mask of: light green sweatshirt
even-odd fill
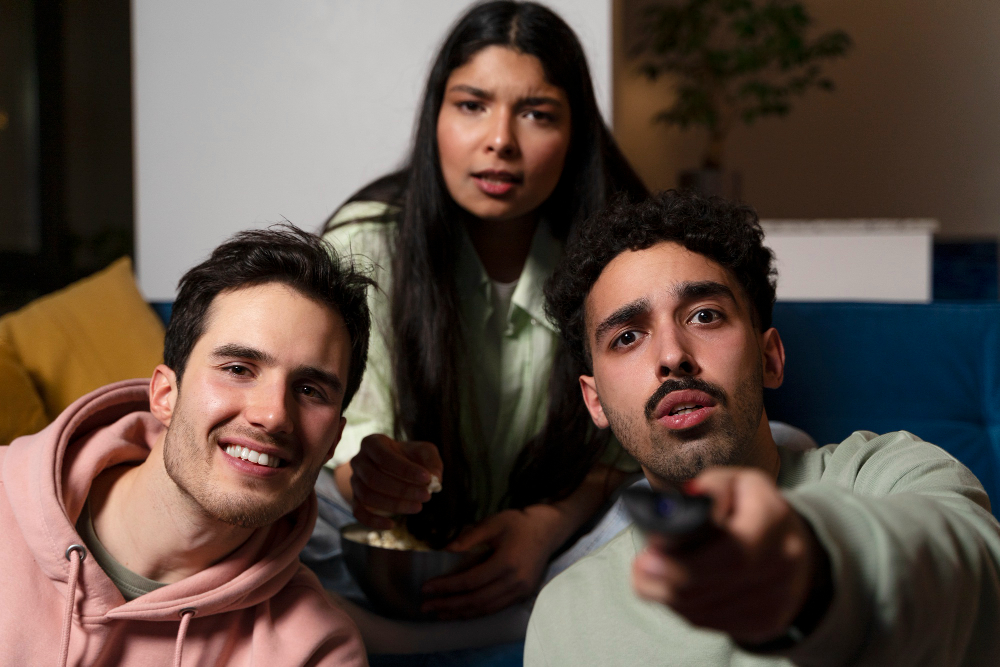
[[[905,432],[881,435],[858,431],[842,443],[807,452],[779,451],[782,465],[777,483],[790,503],[811,526],[830,557],[835,594],[824,620],[805,640],[781,656],[743,652],[723,633],[695,628],[666,607],[636,598],[630,584],[631,563],[643,545],[643,537],[631,527],[596,553],[576,563],[542,590],[531,617],[525,646],[525,666],[570,665],[574,667],[622,665],[737,666],[788,665],[1000,665],[1000,526],[989,511],[989,499],[972,473],[948,453]]]

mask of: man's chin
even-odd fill
[[[710,429],[687,429],[680,433],[671,433],[668,441],[660,440],[654,441],[646,461],[639,461],[647,471],[667,483],[675,486],[695,477],[709,467],[728,465],[733,463],[734,453],[726,441]]]
[[[708,442],[719,437],[718,433],[713,424],[713,420],[711,418],[689,427],[673,429],[664,428],[654,429],[654,439],[662,442],[666,446],[684,446],[699,442]]]
[[[276,522],[290,511],[284,508],[276,508],[272,505],[257,505],[249,503],[241,503],[237,504],[228,504],[207,509],[207,513],[219,522],[236,527],[248,529],[256,529],[266,527]]]

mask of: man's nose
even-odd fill
[[[700,370],[690,346],[690,342],[681,330],[672,327],[661,331],[657,336],[657,375],[662,380],[672,377],[680,377],[696,375]]]
[[[291,399],[289,391],[282,382],[275,381],[258,385],[251,393],[250,399],[245,411],[245,416],[249,423],[269,433],[292,433],[293,427],[289,403]]]
[[[508,159],[516,157],[519,151],[516,129],[514,127],[514,115],[507,110],[501,108],[494,116],[490,125],[487,144],[487,151],[496,153],[501,157]]]

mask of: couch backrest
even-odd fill
[[[906,430],[949,451],[975,473],[988,492],[996,515],[1000,501],[1000,304],[939,304],[779,303],[775,306],[774,321],[786,348],[785,380],[781,388],[764,393],[769,418],[785,421],[806,430],[821,444],[840,442],[855,430],[886,431]]]

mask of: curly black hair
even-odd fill
[[[588,220],[569,241],[565,252],[553,275],[545,285],[546,313],[559,329],[574,358],[588,372],[592,372],[585,322],[585,299],[606,266],[623,251],[646,249],[660,242],[672,241],[709,258],[730,272],[741,286],[751,305],[754,323],[762,332],[770,327],[776,290],[777,271],[772,265],[773,253],[763,245],[764,234],[755,211],[748,205],[729,202],[720,198],[669,190],[636,204],[622,197]]]

